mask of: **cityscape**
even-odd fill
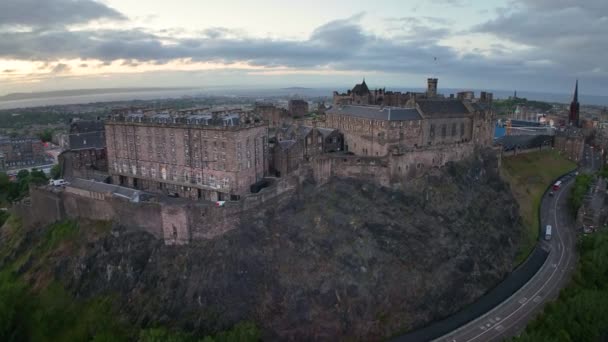
[[[605,61],[575,38],[606,40],[595,31],[558,28],[562,38],[548,37],[543,26],[570,16],[600,24],[602,2],[550,4],[542,1],[491,2],[481,5],[463,1],[408,5],[386,1],[374,12],[357,1],[347,10],[337,4],[324,4],[324,13],[294,15],[303,5],[260,3],[258,8],[242,1],[228,17],[230,6],[178,0],[178,9],[154,2],[144,9],[131,1],[61,0],[8,1],[0,5],[0,34],[8,43],[0,43],[0,291],[1,341],[380,341],[601,341],[607,334],[603,302],[608,292],[608,268],[603,257],[608,250],[608,99],[605,95]],[[204,12],[205,25],[184,10]],[[265,22],[278,15],[292,20],[283,24]],[[470,23],[457,17],[462,13],[472,13]],[[535,46],[544,48],[552,57],[540,55]],[[578,48],[580,60],[572,59],[572,48]],[[523,24],[528,15],[539,25]]]

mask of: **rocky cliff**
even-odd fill
[[[36,270],[34,261],[24,261],[18,272],[31,274],[32,282],[43,274],[59,279],[74,296],[83,298],[114,293],[115,303],[130,321],[142,327],[158,323],[203,334],[223,329],[243,320],[256,321],[266,340],[328,340],[343,339],[378,340],[425,324],[453,313],[474,300],[500,281],[511,269],[522,227],[517,205],[508,188],[498,175],[496,158],[486,153],[468,161],[450,164],[400,189],[388,189],[351,179],[332,179],[327,185],[304,184],[297,194],[263,210],[245,213],[247,223],[221,237],[184,246],[168,246],[144,233],[127,233],[120,227],[113,227],[109,233],[87,235],[54,254],[48,267]],[[29,244],[45,235],[32,233],[9,258],[17,258]],[[80,232],[86,232],[89,224],[82,222]]]

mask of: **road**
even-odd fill
[[[575,222],[568,206],[568,194],[574,182],[573,178],[563,182],[560,190],[556,192],[554,196],[545,195],[541,204],[541,222],[543,229],[548,225],[552,225],[553,237],[548,241],[544,240],[540,242],[542,248],[550,252],[548,257],[538,272],[521,288],[512,296],[482,316],[439,338],[434,341],[458,342],[499,341],[519,334],[524,330],[528,322],[538,314],[546,303],[556,298],[562,288],[566,286],[575,267],[577,255],[575,250],[576,242]],[[600,169],[602,163],[601,156],[590,147],[586,145],[584,149],[584,158],[581,164],[581,171],[590,172]]]

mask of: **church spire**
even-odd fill
[[[578,80],[576,80],[575,89],[573,99],[570,105],[570,110],[569,121],[571,125],[578,127],[579,125],[579,115],[580,105],[578,101]]]

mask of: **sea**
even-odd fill
[[[0,100],[0,109],[7,109],[61,105],[137,100],[147,100],[192,97],[223,96],[241,96],[252,97],[262,100],[279,96],[330,97],[335,88],[242,88],[238,87],[230,88],[225,87],[213,89],[192,89],[158,90],[150,90],[114,92],[101,92],[97,94],[78,95],[72,96],[42,97],[14,100]],[[572,98],[572,94],[562,94],[518,91],[518,97],[541,101],[557,103],[569,103]],[[608,96],[588,95],[580,94],[579,101],[582,105],[589,105],[608,106]],[[486,90],[493,93],[495,99],[506,99],[514,93],[509,91],[495,90]],[[413,91],[420,92],[425,90],[421,88],[390,88],[395,91]],[[464,89],[445,88],[440,90],[446,96]],[[479,94],[479,90],[472,90]]]

